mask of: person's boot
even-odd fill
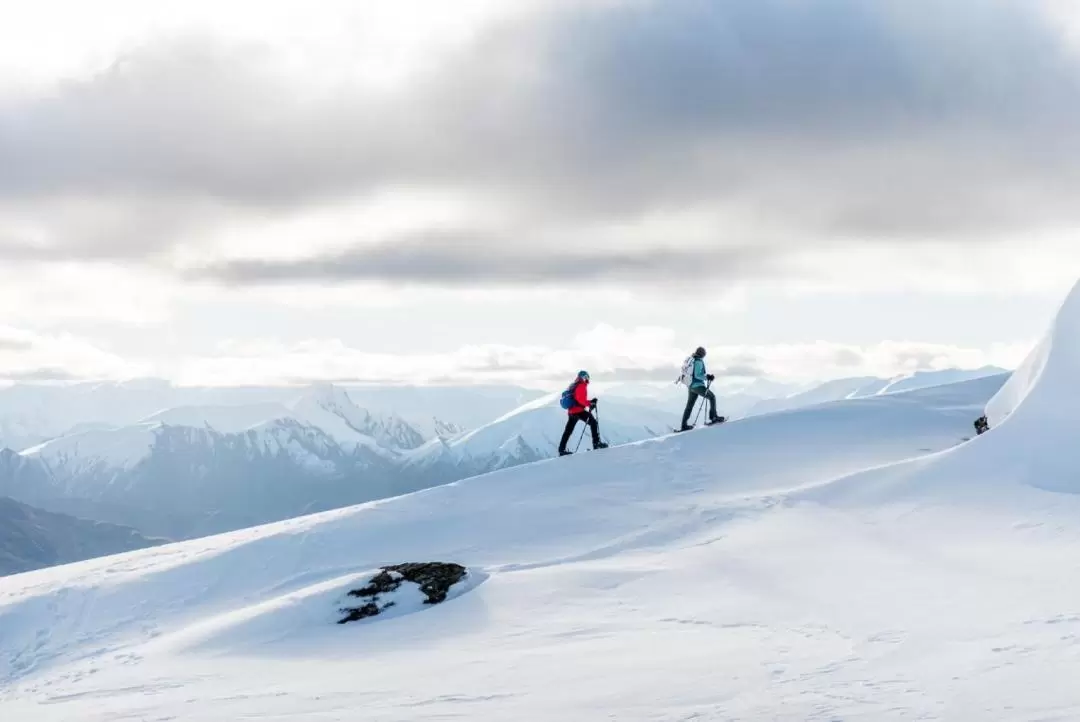
[[[593,449],[604,449],[609,447],[609,445],[602,441],[596,441],[593,445]]]
[[[679,430],[681,432],[692,430],[694,427],[684,422]]]
[[[719,423],[722,423],[726,421],[726,417],[720,416],[715,416],[709,419],[708,425],[711,425]]]
[[[573,452],[564,449],[560,449],[559,452],[559,457],[563,456],[572,455]]]

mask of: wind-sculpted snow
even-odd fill
[[[1073,508],[1060,494],[1080,495],[1080,458],[1074,452],[1080,429],[1076,401],[1080,380],[1080,283],[1066,299],[1042,340],[984,408],[991,429],[966,445],[879,470],[869,470],[835,482],[812,493],[812,497],[863,504],[876,504],[903,499],[941,498],[954,501],[975,499],[1018,515],[1023,513],[1018,505],[1036,489],[1054,494],[1039,497],[1043,504],[1063,510]]]
[[[1080,388],[1080,283],[1067,297],[1040,342],[1013,374],[1010,380],[985,408],[991,428],[999,426],[1013,413],[1025,416],[1039,426],[1077,426],[1077,393]]]

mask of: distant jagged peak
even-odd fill
[[[412,449],[421,446],[427,439],[397,414],[376,415],[354,403],[346,390],[331,383],[322,382],[310,385],[305,392],[293,405],[293,409],[302,415],[308,415],[317,426],[320,422],[319,416],[312,416],[312,412],[319,411],[332,415],[355,433],[369,438],[382,447],[392,449]]]
[[[439,439],[449,439],[457,436],[465,432],[464,428],[456,423],[442,420],[433,416],[433,423],[436,435]]]
[[[346,390],[330,382],[314,382],[307,387],[296,403],[314,403],[330,410],[336,408],[358,408],[351,399]]]

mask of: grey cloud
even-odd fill
[[[593,375],[594,380],[617,382],[640,382],[663,381],[672,382],[679,376],[679,364],[675,363],[669,367],[647,368],[618,368],[608,372],[598,372]],[[759,378],[765,376],[764,372],[758,367],[748,364],[735,364],[724,367],[712,368],[709,371],[719,378]]]
[[[32,341],[20,339],[0,337],[0,351],[27,351],[32,349],[34,345]]]
[[[670,367],[650,368],[616,368],[610,371],[592,373],[592,377],[594,381],[615,382],[633,382],[674,381],[679,374],[678,363]]]
[[[679,285],[696,278],[744,278],[749,276],[781,273],[785,262],[777,249],[735,247],[656,249],[650,247],[589,250],[587,241],[571,250],[555,250],[542,242],[508,245],[481,234],[448,233],[397,238],[392,242],[359,246],[344,252],[293,261],[246,260],[190,269],[187,275],[193,280],[209,280],[229,285],[322,282],[385,281],[403,284],[414,283],[450,286],[491,285],[561,285],[594,281],[649,281]]]
[[[929,370],[934,368],[934,362],[940,359],[941,353],[934,350],[909,349],[896,351],[894,358],[897,364],[904,366],[918,369]]]
[[[305,387],[315,383],[327,383],[337,385],[375,385],[381,387],[397,383],[391,379],[359,376],[334,376],[330,377],[322,376],[298,376],[294,375],[285,377],[281,381],[282,385],[289,386]]]
[[[230,213],[287,211],[314,201],[363,194],[391,185],[445,186],[479,192],[515,219],[502,232],[449,246],[438,231],[362,246],[341,256],[281,265],[252,261],[209,270],[211,275],[238,283],[295,280],[387,280],[399,283],[540,282],[602,278],[670,282],[699,267],[701,249],[681,255],[644,243],[607,254],[589,252],[587,239],[548,242],[542,254],[505,249],[529,244],[538,230],[626,220],[656,210],[702,207],[732,211],[734,221],[718,226],[710,260],[733,260],[732,274],[783,270],[750,230],[763,219],[795,249],[837,238],[855,244],[921,239],[983,244],[986,232],[1079,222],[1080,64],[1034,3],[1009,0],[881,0],[814,0],[797,4],[782,0],[630,0],[549,12],[497,28],[414,84],[395,94],[375,96],[341,87],[329,96],[298,92],[265,69],[271,66],[247,48],[221,48],[199,40],[136,53],[91,81],[70,84],[48,99],[0,106],[0,203],[82,196],[116,210],[102,222],[71,224],[43,252],[21,240],[0,243],[0,257],[63,255],[153,258]],[[559,259],[568,248],[581,263]]]
[[[762,368],[752,364],[733,364],[715,372],[717,376],[744,378],[763,378],[767,375]]]
[[[38,382],[61,381],[72,381],[79,380],[81,377],[75,375],[64,369],[58,368],[43,367],[43,368],[15,371],[0,371],[0,378],[15,382]]]
[[[840,367],[857,368],[864,365],[865,359],[858,353],[850,349],[838,349],[833,354],[832,360],[835,365]]]

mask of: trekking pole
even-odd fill
[[[589,425],[586,423],[580,435],[577,443],[575,447],[574,453],[578,453],[577,452],[581,444],[586,430]]]
[[[596,406],[593,410],[595,413],[595,417],[598,424],[599,415],[598,410],[598,406]],[[605,441],[603,437],[599,436],[600,440],[603,442]]]
[[[702,410],[703,410],[707,402],[707,398],[704,394],[701,398],[701,404],[695,416],[694,422],[693,426],[696,426]],[[707,394],[711,385],[711,381],[708,381],[706,387]]]
[[[583,440],[584,435],[589,426],[588,422],[585,423],[576,446],[575,449],[576,454]],[[595,411],[598,420],[598,407],[590,407],[590,412]]]

